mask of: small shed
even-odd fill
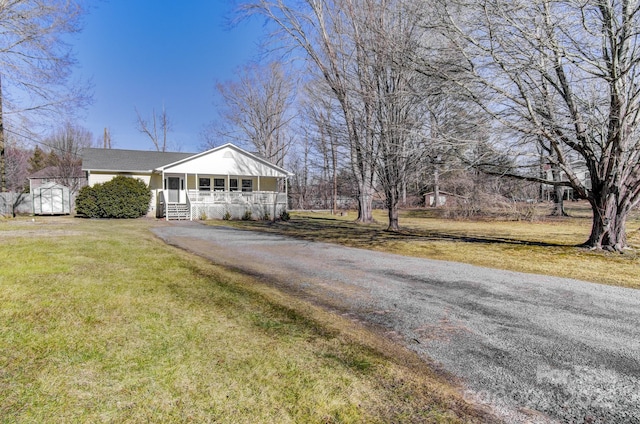
[[[68,187],[52,182],[48,182],[34,189],[32,193],[32,197],[33,211],[34,215],[59,215],[70,214],[70,208],[71,202],[70,191]]]

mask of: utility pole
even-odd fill
[[[103,148],[106,149],[111,149],[111,140],[109,130],[106,126],[104,129]]]

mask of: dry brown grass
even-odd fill
[[[588,238],[591,222],[589,209],[585,203],[568,203],[567,208],[570,216],[562,218],[549,218],[547,209],[538,207],[529,220],[514,220],[507,214],[494,214],[490,218],[467,220],[442,218],[442,212],[431,210],[408,210],[401,213],[401,232],[395,233],[386,231],[386,218],[383,211],[376,211],[377,224],[365,225],[354,223],[355,213],[344,216],[333,216],[324,212],[294,212],[290,222],[228,222],[211,221],[213,225],[233,225],[237,227],[277,233],[310,240],[337,243],[350,246],[413,256],[468,263],[493,268],[572,278],[605,284],[636,288],[640,288],[640,257],[634,249],[624,254],[592,251],[580,246]],[[636,249],[640,249],[640,213],[634,212],[627,223],[629,243]]]

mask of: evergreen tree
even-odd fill
[[[43,150],[36,146],[34,150],[32,155],[29,160],[29,166],[28,170],[30,174],[32,174],[48,166],[48,156]]]

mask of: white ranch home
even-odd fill
[[[292,173],[232,144],[227,144],[201,153],[166,152],[91,148],[84,149],[82,169],[86,172],[88,185],[107,182],[119,174],[141,179],[151,187],[152,199],[148,215],[170,219],[222,218],[226,215],[235,218],[240,218],[249,212],[253,218],[277,217],[287,208],[287,179]]]

